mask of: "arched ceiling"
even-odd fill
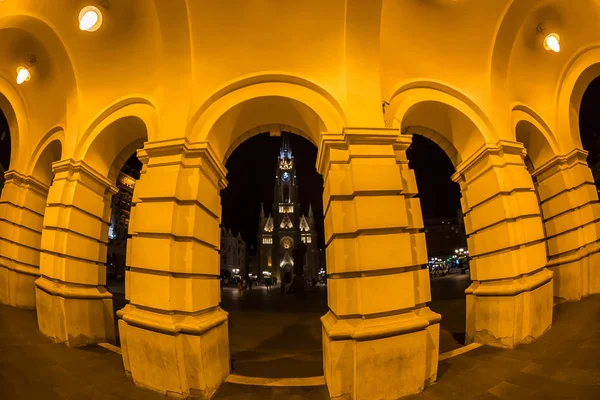
[[[498,138],[514,140],[516,135],[510,114],[516,104],[525,104],[547,122],[553,136],[569,135],[557,127],[561,83],[574,58],[587,48],[600,44],[600,2],[589,0],[341,0],[285,0],[209,2],[186,0],[109,0],[101,29],[93,33],[78,31],[78,11],[90,2],[83,0],[5,0],[0,3],[0,78],[14,83],[15,67],[32,52],[39,59],[33,80],[19,87],[13,85],[28,114],[27,146],[21,146],[24,155],[31,152],[47,132],[57,126],[64,127],[63,157],[71,157],[84,135],[110,105],[124,98],[143,98],[155,105],[158,120],[157,139],[180,137],[193,134],[206,103],[218,102],[222,89],[249,76],[275,77],[280,76],[297,77],[318,87],[348,126],[383,126],[382,102],[391,100],[398,89],[419,81],[429,81],[448,87],[474,102]],[[259,105],[284,114],[293,108],[298,115],[322,114],[305,103],[310,112],[288,100],[272,103],[273,99],[294,98],[286,94],[270,93],[270,98],[235,108],[228,115],[243,115]],[[562,52],[555,54],[542,49],[543,37],[535,32],[538,22],[561,35]],[[232,127],[231,132],[256,128],[238,121],[225,122],[229,116],[218,123]],[[246,118],[258,124],[288,123],[291,118]],[[308,132],[315,129],[304,116],[298,128]],[[468,142],[469,131],[458,133],[457,141]],[[577,144],[569,139],[562,149]]]

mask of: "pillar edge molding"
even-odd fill
[[[67,299],[112,299],[113,297],[111,293],[102,286],[82,286],[74,283],[66,282],[61,282],[46,276],[42,275],[34,282],[37,288],[52,296],[56,296]]]
[[[150,331],[172,335],[184,334],[196,336],[199,336],[228,321],[228,313],[219,307],[214,308],[194,315],[186,315],[178,314],[176,311],[169,314],[159,314],[139,308],[132,304],[127,304],[125,307],[117,311],[117,318],[132,326]]]
[[[526,154],[526,150],[521,142],[516,142],[504,140],[500,140],[494,144],[495,143],[486,143],[455,167],[456,171],[451,178],[453,181],[458,183],[463,180],[466,173],[476,165],[487,157],[491,155],[501,156],[505,154],[520,155],[524,158]]]
[[[208,141],[195,142],[191,142],[186,138],[181,138],[177,139],[151,142],[146,142],[143,148],[137,151],[138,157],[146,168],[150,158],[178,155],[183,155],[185,159],[201,158],[205,159],[212,170],[218,178],[218,185],[220,190],[224,189],[228,183],[226,179],[227,171],[224,165]]]
[[[112,182],[82,160],[67,159],[54,162],[52,165],[52,170],[54,174],[66,172],[71,174],[74,173],[82,173],[95,181],[105,187],[111,196],[117,193],[119,190]]]
[[[360,318],[352,318],[356,321],[360,321],[357,325],[349,323],[347,319],[337,317],[332,311],[328,311],[321,319],[323,328],[329,339],[333,341],[347,340],[366,341],[380,339],[420,331],[425,329],[429,326],[441,322],[441,315],[433,312],[424,316],[418,315],[413,311],[397,315],[385,317],[387,323],[382,323],[382,318],[378,318],[373,320]]]
[[[15,170],[9,170],[4,173],[5,181],[5,185],[11,182],[18,186],[22,188],[30,188],[42,195],[47,196],[50,187],[46,185],[40,181],[36,178],[30,175],[25,175]]]
[[[553,276],[553,272],[549,270],[545,266],[533,274],[512,278],[508,281],[473,281],[469,287],[465,290],[465,294],[479,296],[515,296],[524,292],[530,292],[544,285],[552,280]]]
[[[399,128],[377,127],[344,127],[341,133],[324,132],[321,134],[316,164],[317,170],[321,175],[325,176],[324,170],[328,165],[330,160],[329,155],[331,149],[347,150],[352,145],[363,145],[376,144],[380,145],[401,143],[406,149],[410,145],[412,138],[408,135],[401,136]]]
[[[556,168],[559,170],[569,169],[573,165],[578,163],[587,165],[587,157],[589,153],[587,151],[576,148],[571,151],[563,155],[558,155],[549,160],[533,171],[532,174],[533,177],[537,177],[542,175],[548,172],[554,168]]]

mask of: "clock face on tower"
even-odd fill
[[[284,182],[288,182],[290,180],[290,176],[288,172],[284,172],[282,176],[282,179]]]

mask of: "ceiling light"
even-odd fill
[[[97,7],[93,6],[86,6],[80,11],[79,16],[79,26],[80,30],[89,32],[93,32],[99,29],[102,24],[102,13]]]
[[[25,82],[30,80],[31,76],[31,73],[28,68],[21,66],[17,68],[17,76],[16,81],[19,85]]]
[[[544,42],[544,48],[549,51],[552,51],[557,53],[560,52],[560,38],[558,34],[554,33],[550,33],[545,37]]]

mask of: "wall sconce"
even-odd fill
[[[98,7],[94,6],[85,6],[80,12],[78,17],[80,30],[89,32],[93,32],[98,30],[101,26],[103,21],[103,15],[101,11]],[[103,2],[98,5],[104,9],[108,9],[108,3]]]
[[[548,51],[552,51],[556,53],[560,52],[561,47],[560,46],[560,36],[556,33],[553,32],[545,35],[545,30],[544,26],[540,23],[536,29],[538,33],[544,36],[544,40],[543,44],[545,49]]]
[[[37,61],[36,56],[32,55],[27,63],[18,67],[16,71],[17,72],[16,83],[20,85],[30,80],[31,79],[31,75],[34,65]]]

